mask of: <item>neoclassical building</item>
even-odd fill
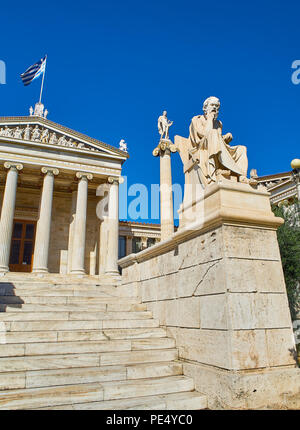
[[[38,104],[30,116],[0,117],[0,183],[1,205],[0,236],[0,271],[4,273],[10,271],[21,272],[71,274],[80,275],[84,274],[95,275],[103,273],[112,274],[118,273],[118,187],[121,180],[122,165],[128,157],[128,153],[46,119],[43,105]],[[104,200],[106,198],[106,207],[109,207],[109,213],[100,214]]]

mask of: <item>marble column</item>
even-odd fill
[[[92,180],[93,176],[91,173],[77,172],[76,176],[79,180],[78,186],[76,206],[76,212],[74,229],[73,238],[73,244],[71,270],[71,274],[85,274],[85,252],[86,230],[87,207],[88,191],[88,180]]]
[[[106,269],[107,251],[108,237],[108,230],[107,226],[108,222],[106,216],[105,215],[100,223],[99,230],[99,236],[100,234],[99,241],[100,245],[99,246],[99,275],[101,275],[105,273]]]
[[[22,170],[23,166],[21,163],[5,162],[4,167],[9,170],[7,174],[2,207],[0,223],[0,272],[5,272],[9,271],[9,263],[11,243],[15,208],[17,186],[18,176],[18,171]]]
[[[165,240],[169,238],[173,235],[174,231],[173,199],[172,188],[171,160],[171,152],[176,152],[176,147],[171,141],[167,139],[162,139],[159,144],[153,151],[153,156],[160,156],[160,206],[161,228],[161,241]]]
[[[108,181],[110,185],[108,196],[108,235],[107,250],[106,269],[105,273],[111,275],[119,275],[117,260],[118,262],[118,251],[119,229],[119,183],[123,183],[123,178],[117,178],[109,177]]]
[[[58,169],[54,168],[42,167],[41,171],[45,175],[44,177],[43,186],[40,204],[39,217],[37,224],[35,244],[33,266],[32,273],[48,273],[48,258],[49,250],[50,236],[52,213],[52,207],[54,183],[54,176],[59,174]]]
[[[133,240],[132,236],[127,236],[126,239],[126,255],[130,255],[132,252],[132,238]]]
[[[68,251],[68,260],[67,273],[71,273],[72,264],[72,260],[73,240],[74,230],[76,214],[77,191],[77,190],[73,190],[72,193],[71,204],[70,221],[69,230]]]

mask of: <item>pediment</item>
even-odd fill
[[[93,152],[100,155],[103,154],[124,158],[124,160],[129,157],[127,153],[109,145],[68,128],[41,117],[29,116],[31,117],[4,117],[0,118],[0,139],[3,138],[46,145],[57,147],[72,148],[73,150]]]

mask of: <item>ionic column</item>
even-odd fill
[[[14,216],[16,197],[18,175],[18,171],[23,170],[23,165],[19,163],[5,162],[4,167],[9,170],[7,174],[2,207],[0,223],[0,272],[7,272],[9,269],[9,262]]]
[[[172,236],[174,232],[173,200],[172,189],[171,161],[171,152],[176,152],[176,148],[170,140],[162,139],[156,149],[154,149],[153,154],[155,156],[160,156],[160,205],[161,227],[161,241],[165,240]]]
[[[77,172],[76,176],[79,180],[78,186],[76,206],[76,212],[74,229],[73,238],[72,261],[72,265],[71,274],[85,274],[85,251],[86,229],[87,206],[88,190],[88,180],[92,180],[93,175],[89,173]]]
[[[50,236],[52,213],[52,207],[54,183],[54,176],[59,174],[58,169],[54,168],[42,167],[41,171],[45,175],[44,178],[40,205],[39,216],[36,233],[34,256],[32,273],[48,273],[48,258],[49,250]]]
[[[108,230],[107,255],[106,264],[106,274],[114,275],[119,274],[117,260],[118,262],[118,249],[119,227],[119,183],[123,183],[123,178],[117,178],[109,177],[107,181],[111,184],[108,195],[108,216],[107,220]]]
[[[132,252],[132,236],[127,236],[126,239],[126,255],[130,255]]]
[[[100,237],[99,240],[100,245],[99,246],[99,275],[101,275],[105,273],[106,269],[107,253],[108,235],[108,227],[107,225],[108,223],[106,215],[100,223],[99,230]]]

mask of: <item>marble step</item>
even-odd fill
[[[164,337],[166,338],[118,340],[106,340],[95,342],[91,341],[71,342],[56,342],[13,344],[0,344],[0,357],[34,356],[41,355],[76,354],[84,353],[82,354],[102,352],[123,351],[148,350],[173,348],[175,347],[175,343],[174,339]]]
[[[110,320],[74,320],[70,321],[62,320],[24,321],[1,321],[1,315],[0,317],[0,334],[3,338],[4,334],[1,333],[21,331],[27,332],[36,331],[62,331],[85,330],[118,329],[116,330],[123,329],[154,328],[159,327],[159,319],[154,319]]]
[[[112,312],[121,311],[125,312],[138,311],[138,312],[147,310],[146,304],[130,304],[126,305],[120,304],[109,304],[103,303],[95,304],[91,303],[87,304],[81,304],[76,304],[0,304],[0,314],[4,312],[8,313],[15,312],[91,312]]]
[[[204,395],[195,391],[191,391],[187,392],[184,392],[161,395],[141,397],[98,402],[84,403],[78,403],[52,407],[50,408],[37,408],[44,410],[121,410],[178,410],[201,410],[207,408],[207,397]]]
[[[56,386],[44,388],[34,388],[21,390],[7,390],[0,392],[0,409],[34,409],[38,407],[57,406],[57,405],[106,401],[141,396],[145,396],[145,392],[149,396],[190,391],[193,391],[195,385],[191,377],[182,376],[175,376],[134,380],[104,382],[92,384],[85,384]]]
[[[43,370],[86,367],[92,367],[114,365],[118,365],[172,361],[178,359],[178,349],[159,349],[157,350],[151,350],[112,352],[91,353],[50,355],[24,356],[20,357],[0,357],[0,365],[1,373],[12,372],[20,372],[28,370]]]
[[[82,292],[86,292],[106,294],[112,296],[118,296],[118,289],[116,286],[102,285],[95,285],[73,284],[42,284],[38,283],[34,284],[26,283],[13,284],[5,283],[0,283],[0,295],[13,295],[17,296],[24,292],[34,294],[38,292],[45,292],[49,291],[54,292],[64,291],[73,292],[77,291]]]
[[[45,342],[56,342],[60,341],[64,342],[83,341],[98,341],[110,339],[123,339],[146,338],[159,338],[166,337],[166,330],[162,328],[146,328],[144,329],[122,329],[92,330],[50,331],[8,332],[0,332],[0,344],[30,343]]]
[[[15,372],[0,373],[0,390],[32,388],[45,387],[61,385],[69,385],[85,383],[93,383],[109,381],[117,381],[137,379],[153,378],[182,375],[182,364],[178,362],[160,362],[156,363],[152,363],[132,365],[77,368],[65,369],[43,370]]]
[[[136,298],[125,298],[121,299],[117,297],[93,297],[57,296],[21,296],[23,297],[15,296],[0,296],[0,304],[6,304],[10,305],[12,304],[19,305],[28,304],[61,305],[86,305],[93,304],[91,305],[104,304],[110,306],[120,306],[120,310],[129,310],[129,305],[137,305],[142,304],[140,300]]]
[[[41,312],[39,311],[35,312],[30,311],[26,312],[27,311],[17,312],[14,311],[10,312],[0,312],[0,321],[31,321],[54,320],[64,320],[68,321],[77,320],[124,320],[139,319],[137,320],[152,318],[152,313],[147,311],[143,311],[137,312],[134,311],[130,312],[122,312],[112,311],[104,312],[70,311],[47,311]]]
[[[117,289],[109,291],[103,291],[99,289],[75,289],[77,290],[70,289],[66,289],[64,285],[62,288],[53,288],[49,289],[37,288],[36,289],[28,288],[17,289],[7,288],[0,286],[0,296],[4,296],[27,297],[38,296],[45,297],[49,296],[82,297],[92,297],[113,298],[120,299],[119,293]],[[136,296],[131,298],[136,299]]]

